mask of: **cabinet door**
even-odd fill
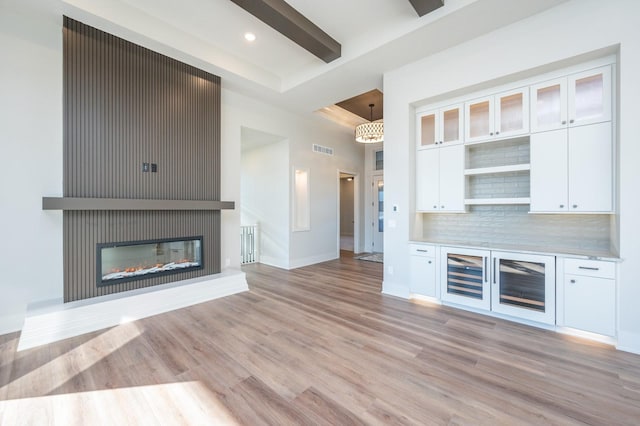
[[[531,133],[552,130],[563,128],[567,126],[567,78],[560,78],[531,86]]]
[[[555,257],[551,256],[533,255],[517,253],[492,252],[491,275],[492,311],[521,318],[548,324],[555,324]]]
[[[574,212],[612,212],[613,206],[612,128],[610,122],[575,127],[569,129],[568,143],[569,148],[568,167],[569,197],[569,211]]]
[[[495,136],[504,137],[529,133],[529,87],[502,93],[495,96]]]
[[[432,297],[436,297],[436,278],[435,259],[430,257],[418,256],[410,256],[410,287],[411,293]]]
[[[439,210],[439,190],[440,182],[439,161],[441,149],[433,149],[431,150],[418,150],[416,153],[416,210],[423,212],[431,212]]]
[[[453,303],[481,309],[489,310],[491,306],[488,263],[490,251],[447,247],[442,247],[440,252],[441,272],[441,290],[442,300]]]
[[[435,147],[440,141],[438,117],[438,111],[431,111],[417,114],[417,142],[418,148],[422,148]]]
[[[530,212],[561,212],[569,210],[568,201],[568,152],[567,129],[558,130],[532,134],[530,140]]]
[[[615,336],[615,280],[575,275],[565,274],[564,284],[564,325],[582,330],[611,336]]]
[[[465,141],[471,142],[489,139],[494,136],[494,107],[493,96],[483,98],[465,103]]]
[[[569,126],[574,126],[583,125],[607,121],[611,121],[611,100],[612,94],[611,71],[611,65],[583,72],[569,76],[568,81],[569,88],[568,99],[568,104]]]
[[[439,164],[439,200],[440,202],[439,207],[441,211],[454,212],[465,212],[464,197],[464,145],[457,145],[455,146],[448,146],[439,148],[440,153]]]
[[[444,108],[439,111],[440,135],[440,141],[444,144],[453,144],[462,142],[463,138],[463,106],[461,104]]]

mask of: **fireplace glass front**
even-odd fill
[[[190,237],[188,238],[97,244],[97,285],[101,286],[141,279],[145,279],[154,276],[169,274],[203,268],[202,243],[202,237]]]

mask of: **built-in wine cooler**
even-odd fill
[[[447,271],[442,276],[442,301],[483,309],[542,323],[555,324],[555,257],[549,256],[444,247],[441,249],[442,271]]]

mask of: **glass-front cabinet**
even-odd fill
[[[463,134],[462,104],[454,105],[439,109],[417,113],[417,121],[418,149],[438,147],[444,144],[452,144],[461,143]]]
[[[604,66],[565,77],[548,81],[531,86],[531,132],[539,132],[602,122],[611,120],[611,94],[612,89],[611,74],[611,66]]]
[[[490,251],[472,249],[448,247],[441,247],[441,273],[442,281],[441,296],[443,301],[488,310],[491,306],[489,275],[489,268]]]
[[[528,87],[514,90],[483,98],[476,99],[465,104],[465,142],[478,142],[490,139],[521,135],[529,132],[529,110]]]
[[[538,322],[549,324],[555,324],[555,256],[550,256],[500,252],[492,251],[491,265],[492,311]]]
[[[551,256],[451,247],[441,247],[441,293],[442,301],[498,313],[547,324],[555,324],[555,257]]]
[[[611,67],[607,66],[571,75],[568,79],[569,86],[568,95],[569,125],[573,126],[597,123],[611,120],[611,93],[612,89],[611,78]]]

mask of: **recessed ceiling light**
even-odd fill
[[[244,38],[248,41],[251,42],[255,41],[256,37],[254,33],[248,32],[244,34]]]

